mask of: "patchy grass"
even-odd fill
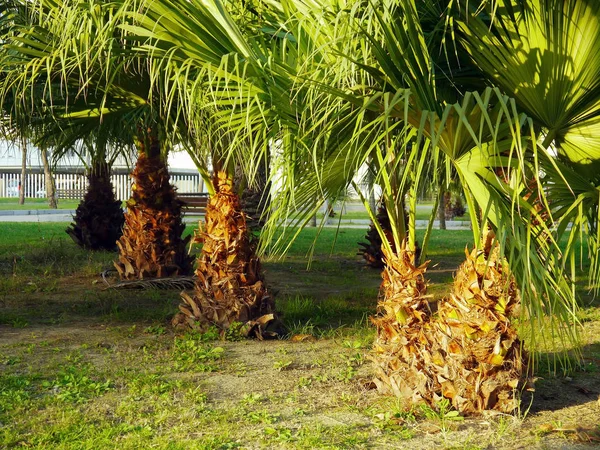
[[[419,448],[475,449],[504,448],[592,448],[600,430],[600,377],[600,311],[598,299],[587,297],[583,312],[585,365],[564,378],[541,374],[532,408],[516,416],[460,417],[442,401],[437,408],[411,407],[394,398],[381,397],[371,387],[369,352],[374,333],[367,317],[375,313],[380,274],[364,266],[356,254],[356,243],[366,231],[358,229],[340,230],[333,246],[335,230],[323,230],[309,270],[305,256],[317,230],[304,230],[286,259],[265,261],[266,278],[277,295],[277,305],[291,334],[308,334],[306,341],[257,341],[219,340],[218,332],[173,334],[168,319],[177,311],[178,291],[104,291],[98,271],[109,266],[115,255],[78,250],[63,231],[66,224],[0,224],[3,239],[0,245],[0,448],[105,449],[198,449],[265,448],[282,449]],[[464,247],[472,240],[468,231],[435,232],[429,257],[439,265],[428,272],[438,296],[444,292],[464,254]]]

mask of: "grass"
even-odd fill
[[[343,221],[352,223],[352,221],[358,220],[362,221],[370,219],[368,214],[364,209],[361,204],[354,203],[350,203],[345,206],[343,212],[339,206],[335,208],[336,214],[331,220],[334,223],[340,219],[340,213]],[[429,220],[432,212],[433,206],[433,202],[423,202],[417,205],[416,214],[416,220]],[[450,219],[452,221],[469,221],[468,216],[463,216]],[[322,220],[324,214],[320,212],[317,216],[317,220]]]
[[[49,209],[47,198],[26,198],[24,204],[20,206],[18,198],[5,198],[0,198],[0,210],[40,210]],[[61,199],[58,202],[58,209],[75,210],[80,202],[79,200]]]
[[[178,334],[169,327],[169,318],[177,311],[178,291],[103,291],[99,271],[110,266],[115,254],[79,250],[63,231],[67,223],[1,223],[0,266],[0,448],[105,449],[216,449],[251,448],[304,449],[397,448],[556,448],[575,444],[583,446],[600,431],[595,393],[600,392],[600,308],[597,300],[589,300],[581,316],[585,323],[585,366],[566,379],[547,376],[538,385],[533,409],[527,417],[489,417],[484,420],[461,418],[442,401],[437,408],[411,407],[394,398],[382,397],[368,387],[373,371],[368,359],[374,332],[367,318],[375,313],[380,274],[364,266],[355,251],[366,230],[358,229],[326,229],[321,232],[309,271],[305,256],[318,230],[304,229],[285,259],[264,258],[266,276],[290,335],[307,335],[300,343],[287,340],[265,342],[241,340],[233,332],[221,340],[216,330]],[[439,265],[428,272],[433,292],[444,293],[471,237],[468,231],[434,231],[429,257]]]

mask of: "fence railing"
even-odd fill
[[[205,192],[203,180],[198,173],[170,171],[171,183],[181,192]],[[86,176],[80,172],[62,172],[54,174],[55,186],[57,190],[87,190],[88,181]],[[20,170],[0,170],[0,197],[18,197],[21,184]],[[46,198],[45,178],[44,174],[39,172],[28,172],[24,184],[25,198]],[[127,200],[131,195],[131,180],[128,173],[114,173],[111,178],[116,197],[120,200]]]

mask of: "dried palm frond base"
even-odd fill
[[[177,327],[188,327],[201,330],[214,325],[223,330],[227,329],[234,323],[249,324],[259,337],[272,337],[267,333],[263,333],[270,321],[275,321],[273,300],[268,293],[264,282],[260,262],[255,252],[255,247],[250,238],[245,217],[241,209],[238,195],[233,191],[231,179],[224,172],[218,172],[215,176],[216,193],[212,196],[207,206],[204,227],[201,223],[194,241],[204,243],[198,259],[196,273],[197,280],[194,291],[182,293],[182,303],[179,308],[181,312],[175,316],[172,323]]]
[[[131,175],[134,181],[132,188],[132,196],[127,202],[127,209],[123,234],[117,244],[119,249],[119,258],[114,264],[122,280],[130,280],[179,276],[191,274],[193,258],[188,255],[187,248],[189,237],[182,239],[182,233],[186,227],[181,218],[181,202],[177,200],[174,188],[170,183],[166,165],[160,156],[150,157],[140,152],[136,166]]]
[[[426,402],[434,408],[443,397],[449,399],[457,410],[467,415],[486,410],[495,410],[508,413],[519,407],[519,389],[523,384],[527,370],[525,353],[510,320],[514,316],[519,304],[519,296],[514,280],[510,277],[506,263],[500,259],[498,247],[490,248],[489,241],[482,250],[473,250],[459,269],[450,296],[440,302],[437,315],[433,317],[426,308],[424,272],[427,264],[415,268],[405,250],[398,255],[386,255],[387,266],[383,274],[381,316],[373,320],[378,332],[371,358],[376,364],[376,384],[382,393],[391,393],[415,403]]]
[[[106,163],[94,165],[92,172],[88,174],[89,185],[86,194],[78,206],[72,223],[66,230],[76,244],[81,247],[93,250],[116,250],[117,246],[116,242],[121,237],[124,220],[124,216],[121,206],[121,202],[115,199],[112,184],[110,180],[110,169]]]

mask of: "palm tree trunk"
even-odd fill
[[[19,184],[19,205],[23,205],[25,202],[25,194],[27,174],[26,167],[27,169],[27,145],[25,137],[21,137],[21,147],[22,157],[21,174]]]
[[[48,150],[42,147],[40,150],[41,157],[43,165],[45,182],[45,187],[49,208],[53,209],[57,209],[57,202],[55,192],[55,185],[48,158]]]
[[[104,160],[93,161],[88,174],[88,188],[84,197],[78,206],[73,222],[66,231],[76,244],[84,248],[95,250],[117,250],[117,240],[121,237],[124,221],[124,217],[120,201],[116,200],[110,177],[110,168]]]
[[[150,131],[149,135],[140,140],[138,160],[131,176],[133,180],[131,197],[127,202],[127,209],[123,234],[117,243],[119,250],[119,258],[114,264],[121,279],[128,280],[188,275],[192,272],[193,258],[188,255],[187,247],[190,237],[182,238],[182,234],[185,228],[181,215],[181,203],[176,197],[175,190],[171,184],[166,164],[161,154],[157,136]]]
[[[447,199],[446,192],[440,189],[438,194],[439,198],[438,203],[438,210],[439,230],[446,230],[446,211]]]
[[[271,198],[270,193],[271,185],[269,181],[269,158],[260,162],[255,180],[253,185],[247,186],[241,191],[240,198],[242,209],[246,217],[247,225],[251,231],[260,231],[264,225],[266,219],[265,214],[269,206]]]
[[[258,324],[257,336],[261,337],[264,331],[263,326],[267,321],[273,319],[274,303],[265,286],[260,262],[255,252],[255,246],[250,237],[245,215],[242,211],[239,197],[233,187],[233,178],[224,171],[217,171],[213,177],[215,194],[211,197],[206,209],[205,224],[200,224],[195,241],[203,244],[197,263],[196,275],[197,279],[193,292],[182,294],[183,302],[180,306],[180,312],[173,320],[173,325],[201,329],[214,325],[223,330],[227,329],[237,322],[248,324],[247,330]]]
[[[380,316],[373,321],[377,327],[377,336],[372,357],[376,367],[376,383],[381,392],[394,394],[416,403],[424,401],[435,408],[441,398],[447,398],[458,411],[469,414],[489,409],[512,413],[519,405],[518,388],[523,382],[527,370],[526,359],[522,346],[510,321],[519,305],[519,296],[514,280],[506,272],[506,263],[500,259],[498,247],[492,246],[489,235],[482,248],[467,254],[467,260],[458,270],[451,295],[440,302],[437,316],[432,316],[427,303],[425,274],[426,264],[416,268],[412,262],[412,256],[405,247],[396,255],[386,255],[382,287],[382,298],[379,304]]]
[[[366,242],[359,242],[359,252],[358,254],[362,256],[370,267],[381,269],[384,267],[384,255],[382,249],[382,240],[378,231],[374,224],[372,222],[365,236]],[[391,232],[390,222],[385,203],[381,201],[377,210],[376,218],[381,228],[386,235],[388,242],[393,245],[392,230]]]

